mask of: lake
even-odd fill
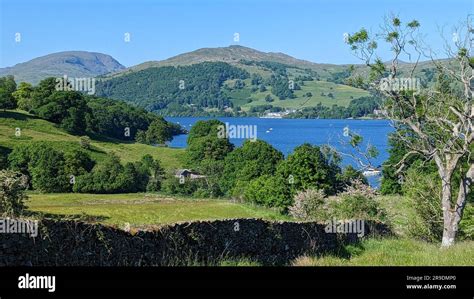
[[[388,157],[388,134],[393,131],[388,120],[361,120],[339,119],[281,119],[259,118],[244,118],[222,117],[219,120],[230,125],[239,125],[256,126],[256,137],[269,143],[284,154],[286,156],[294,150],[294,148],[304,143],[309,143],[315,145],[330,145],[334,147],[339,151],[347,153],[355,153],[352,149],[343,143],[349,139],[343,135],[345,128],[357,133],[364,137],[364,144],[363,149],[369,143],[375,146],[379,152],[379,156],[373,160],[373,165],[378,166],[382,164]],[[166,117],[167,120],[179,124],[188,130],[199,120],[208,120],[213,118],[199,117]],[[175,137],[169,146],[181,148],[186,147],[186,141],[187,135],[180,135]],[[357,168],[359,168],[356,162],[351,157],[343,157],[343,165],[351,164]],[[245,139],[237,138],[232,138],[229,140],[237,146],[241,145]],[[371,176],[370,181],[371,185],[378,186],[378,179]]]

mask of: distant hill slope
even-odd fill
[[[227,47],[207,48],[203,48],[193,51],[185,53],[160,61],[148,61],[117,72],[119,74],[133,72],[143,70],[151,67],[172,66],[179,66],[195,64],[206,62],[225,62],[231,64],[239,64],[242,60],[263,62],[261,61],[270,61],[285,64],[304,69],[307,68],[324,72],[325,70],[332,71],[342,70],[345,66],[341,65],[329,64],[321,64],[295,58],[284,53],[266,52],[256,50],[251,48],[238,45],[232,45]]]
[[[342,81],[347,66],[343,65],[320,64],[298,59],[282,53],[268,53],[241,46],[231,46],[218,48],[205,48],[175,56],[165,60],[147,62],[116,73],[102,76],[96,88],[98,96],[121,99],[163,115],[174,116],[190,116],[221,115],[227,113],[234,115],[241,112],[256,114],[256,108],[261,115],[266,110],[300,109],[306,107],[313,107],[319,104],[330,107],[336,105],[346,107],[352,99],[370,95],[367,91],[345,85]],[[295,87],[293,91],[288,91],[290,85]],[[183,88],[179,88],[179,82],[183,82]]]
[[[112,57],[106,54],[82,51],[68,51],[64,52],[59,52],[36,58],[26,62],[17,64],[14,67],[0,68],[0,76],[13,75],[17,82],[26,81],[35,84],[47,77],[59,77],[66,74],[69,77],[94,77],[112,72],[116,72],[125,68],[125,67]]]

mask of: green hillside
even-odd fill
[[[345,107],[349,106],[350,100],[370,95],[367,91],[349,86],[330,82],[320,81],[304,81],[305,85],[301,86],[301,90],[296,90],[294,93],[296,98],[281,100],[272,94],[270,90],[263,92],[256,92],[252,93],[250,89],[246,88],[237,92],[231,94],[233,103],[237,105],[241,105],[243,111],[247,111],[254,106],[270,104],[275,107],[280,107],[290,109],[298,109],[306,107],[312,107],[320,103],[325,106],[331,107],[329,106],[336,105]],[[274,101],[270,103],[266,102],[264,98],[268,95],[273,97]],[[253,101],[249,103],[246,102],[249,97]],[[333,97],[327,96],[332,93]],[[308,96],[308,92],[312,95]]]
[[[233,115],[252,112],[251,107],[262,106],[278,107],[284,110],[296,110],[307,107],[313,107],[319,104],[328,107],[335,105],[346,108],[353,99],[369,96],[368,91],[338,83],[339,77],[323,79],[319,73],[310,69],[303,69],[297,66],[271,61],[246,61],[242,60],[238,63],[214,62],[206,62],[176,67],[172,66],[152,67],[101,80],[96,88],[99,96],[123,100],[163,115],[172,116],[189,116],[204,115],[210,112]]]
[[[32,141],[46,141],[54,144],[56,148],[64,150],[72,149],[80,147],[80,137],[69,134],[54,124],[45,120],[36,117],[22,111],[0,111],[0,146],[11,150],[15,145]],[[112,152],[118,155],[124,163],[136,161],[141,159],[143,155],[149,154],[161,161],[163,166],[167,169],[181,168],[181,157],[185,150],[162,147],[156,147],[144,144],[130,142],[126,142],[113,139],[105,139],[97,140],[91,139],[91,149],[87,151],[94,160],[101,161]],[[22,131],[20,136],[14,135],[18,127]]]

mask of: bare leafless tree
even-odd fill
[[[395,129],[396,139],[407,147],[407,152],[397,165],[400,170],[411,155],[420,155],[426,159],[435,161],[442,186],[440,202],[443,212],[443,227],[442,247],[454,245],[456,236],[474,177],[474,165],[472,160],[474,132],[473,79],[473,36],[474,30],[472,16],[468,16],[453,32],[452,47],[445,38],[445,51],[449,59],[436,59],[434,51],[425,45],[419,31],[420,23],[415,20],[403,25],[398,17],[392,15],[386,19],[379,32],[373,35],[364,29],[348,36],[347,42],[356,55],[364,61],[370,70],[370,88],[383,95],[385,99],[383,106]],[[407,88],[403,81],[412,79],[420,64],[420,57],[428,57],[436,67],[439,82],[434,86],[413,89]],[[376,55],[377,43],[380,39],[389,44],[393,55],[389,63],[384,63]],[[410,69],[400,70],[400,56],[408,57],[413,62]],[[454,176],[458,172],[461,178],[455,195]],[[398,79],[396,88],[390,85]],[[445,86],[440,86],[440,82],[445,82]],[[402,73],[410,78],[402,77]]]

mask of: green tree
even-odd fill
[[[90,172],[93,168],[95,164],[95,161],[91,159],[88,153],[82,150],[75,149],[71,151],[64,154],[65,161],[64,164],[64,170],[65,174],[70,175],[76,176],[84,174]]]
[[[73,192],[86,193],[119,193],[132,192],[156,191],[161,188],[161,179],[163,171],[158,161],[153,160],[152,156],[146,155],[140,161],[134,162],[129,162],[124,165],[122,165],[118,156],[112,154],[103,162],[95,165],[93,169],[88,173],[80,175],[76,178],[76,182],[73,187]]]
[[[149,144],[163,144],[167,142],[172,140],[173,136],[172,137],[172,132],[169,127],[167,122],[162,119],[154,119],[149,126],[146,132],[141,131],[137,132],[136,140],[139,142]]]
[[[323,190],[327,195],[336,194],[338,184],[338,173],[341,171],[337,165],[338,160],[333,161],[331,157],[324,154],[320,147],[311,145],[306,143],[297,147],[278,167],[277,174],[289,181],[291,193],[292,197],[298,191],[312,188]]]
[[[31,113],[36,114],[35,109],[36,109],[48,103],[48,99],[56,90],[56,78],[52,77],[49,77],[39,82],[38,86],[35,87],[31,95],[31,110],[28,110],[28,112],[33,112]]]
[[[13,109],[17,107],[16,101],[13,95],[16,89],[16,83],[13,76],[10,75],[5,77],[0,77],[0,109],[6,110],[7,109]]]
[[[239,181],[241,182],[240,186],[244,185],[254,179],[264,174],[271,175],[275,173],[277,165],[283,160],[283,154],[268,143],[261,140],[252,141],[250,140],[246,140],[241,147],[237,148],[226,157],[224,161],[224,169],[221,181],[221,185],[224,192],[236,193],[240,193],[237,187]]]
[[[208,159],[215,160],[223,160],[227,154],[233,150],[233,145],[225,134],[220,134],[225,131],[225,124],[217,120],[210,120],[208,121],[198,121],[192,128],[189,133],[187,141],[188,143],[188,147],[186,151],[187,163],[192,167],[197,167],[201,161]]]
[[[224,168],[224,161],[220,160],[206,159],[199,163],[199,165],[196,169],[198,172],[205,175],[205,178],[201,179],[206,183],[206,192],[203,192],[199,195],[204,196],[215,197],[223,195],[220,185],[221,180]]]
[[[268,102],[272,102],[275,100],[271,97],[272,96],[268,94],[267,96],[266,94],[265,101]]]
[[[151,155],[147,154],[148,155],[143,156],[138,167],[142,169],[142,173],[146,173],[148,176],[148,182],[146,187],[146,191],[151,191],[149,192],[157,191],[161,190],[162,182],[164,178],[165,172],[159,160],[155,160]]]
[[[103,162],[95,166],[90,173],[85,174],[77,177],[76,182],[73,187],[73,192],[86,193],[117,193],[122,191],[122,183],[120,175],[124,172],[124,168],[120,161],[119,157],[114,154],[112,154]]]
[[[84,134],[86,130],[86,114],[89,113],[87,103],[80,93],[73,91],[54,91],[46,100],[47,102],[42,106],[35,108],[35,113],[39,116],[53,122],[57,123],[67,131],[73,134]]]
[[[57,150],[52,146],[43,142],[39,142],[26,145],[17,145],[8,157],[10,168],[23,174],[29,177],[31,186],[34,189],[43,192],[66,192],[70,189],[69,178],[65,172],[64,165],[65,161],[63,153]]]
[[[33,87],[30,83],[24,82],[20,82],[19,86],[18,86],[16,91],[12,94],[15,99],[17,103],[18,108],[22,110],[29,111],[32,109],[32,99]]]
[[[288,182],[284,178],[277,176],[263,175],[250,182],[244,192],[244,198],[248,201],[260,205],[270,207],[279,208],[281,211],[286,212],[288,208],[292,203],[292,200],[288,186]]]

